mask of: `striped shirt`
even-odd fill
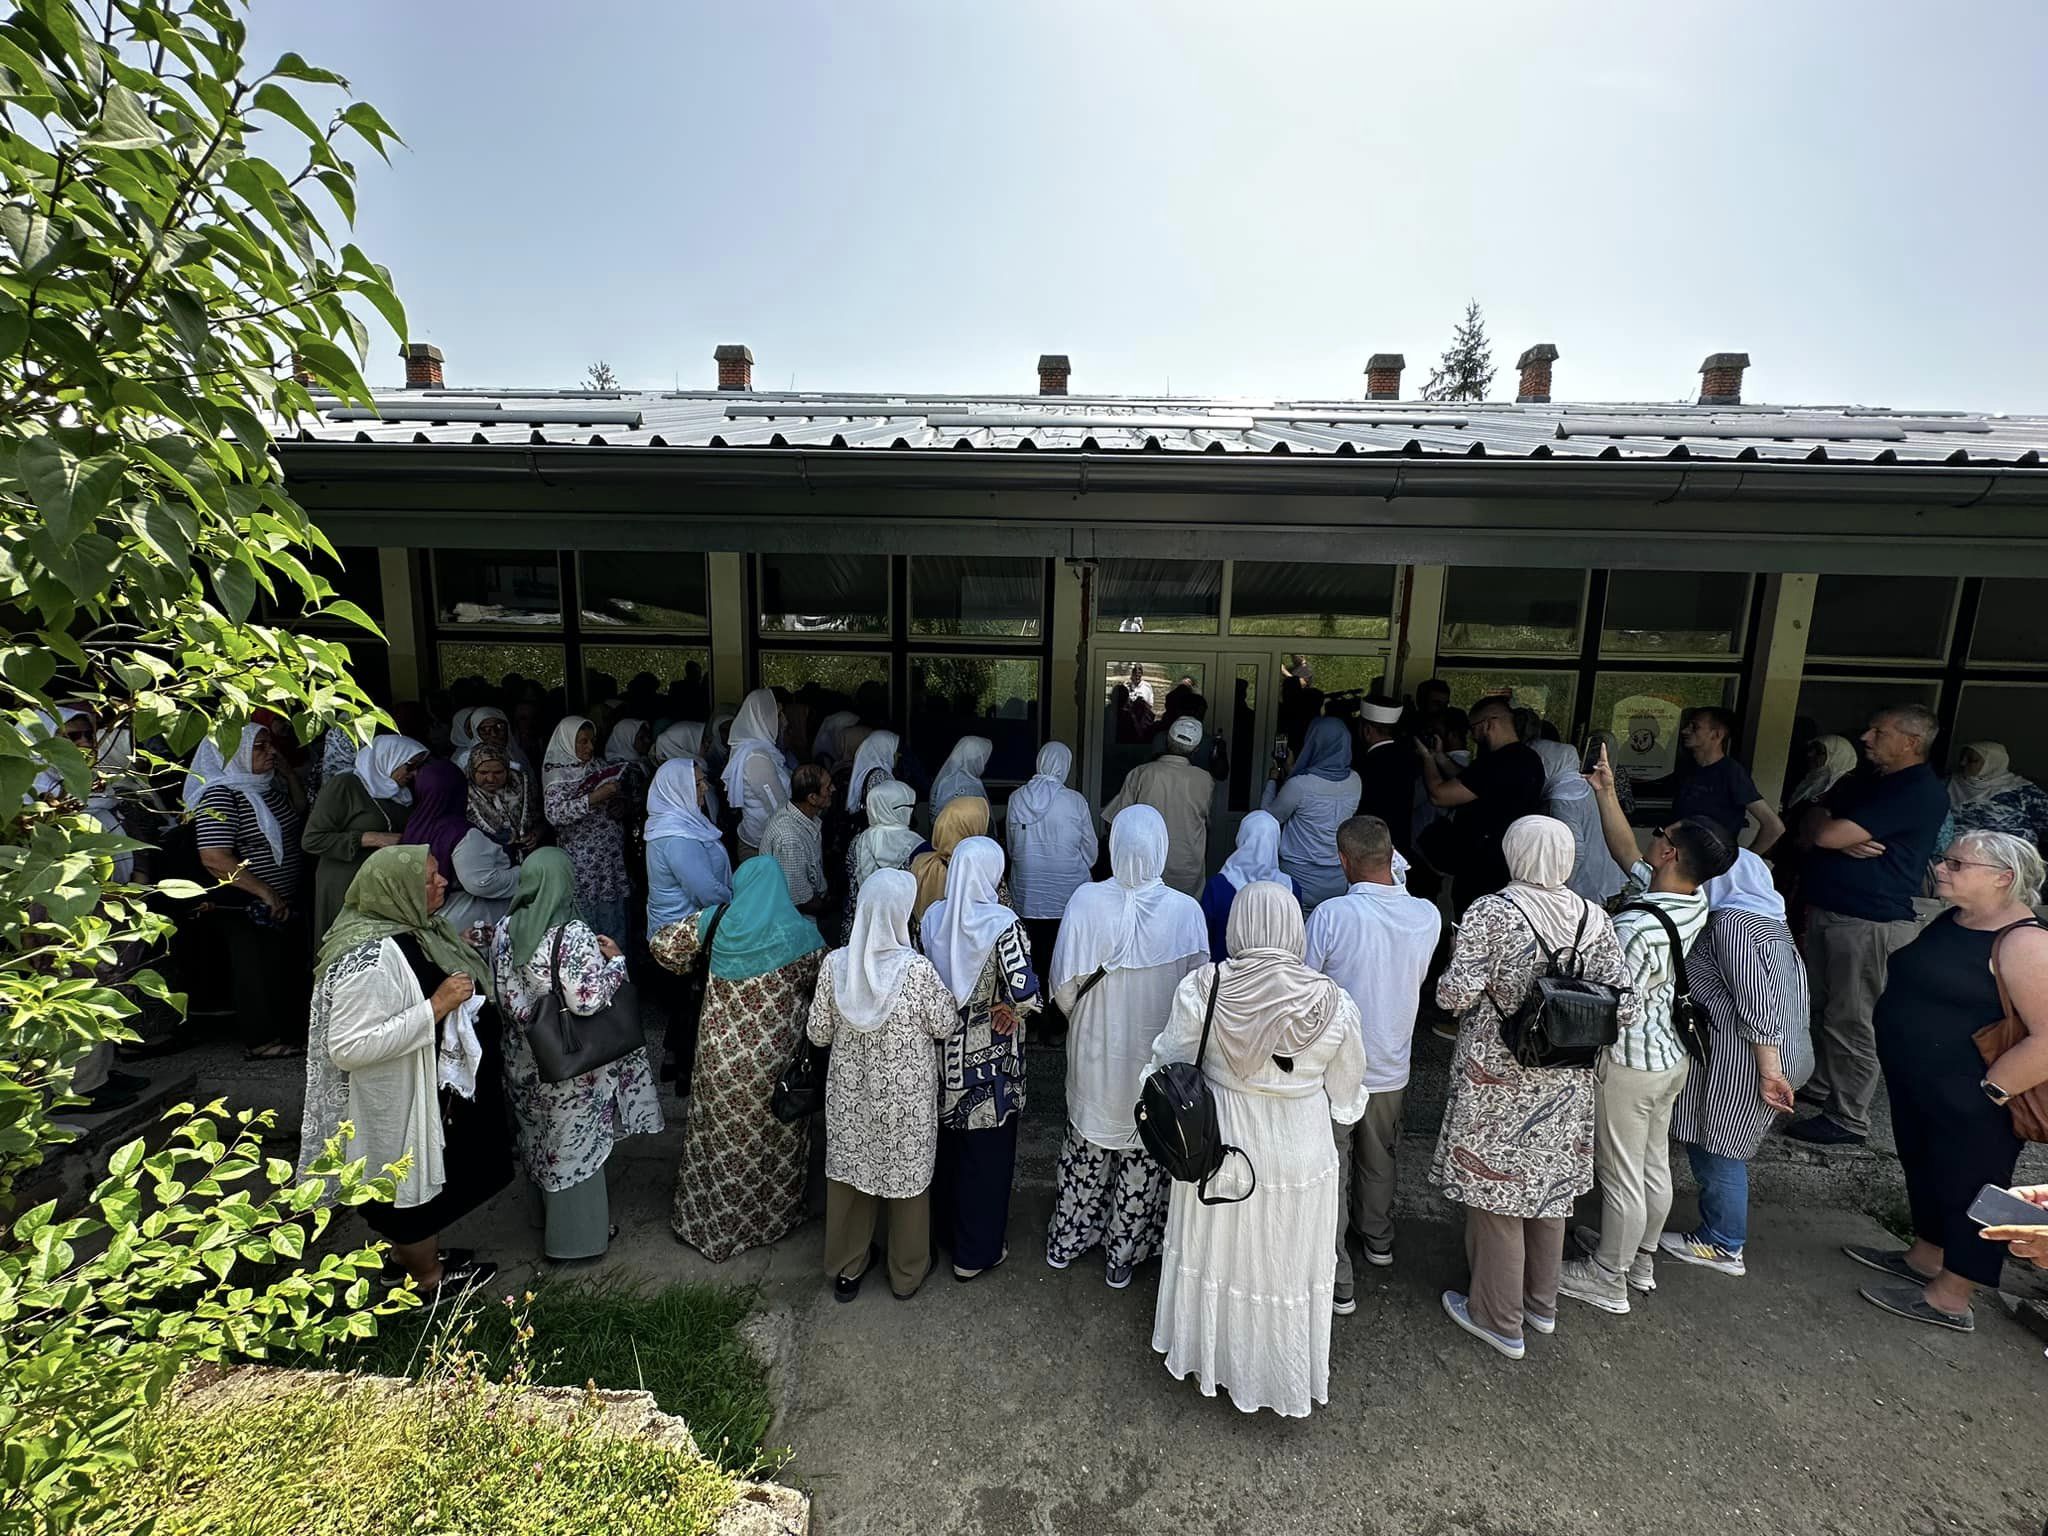
[[[792,902],[800,907],[826,894],[821,825],[818,819],[807,815],[795,804],[786,804],[767,819],[759,850],[762,855],[774,858],[783,870]]]
[[[1687,1057],[1671,1023],[1676,981],[1667,929],[1649,912],[1621,910],[1612,918],[1631,988],[1641,1002],[1634,1023],[1626,1015],[1611,1058],[1637,1071],[1658,1072],[1676,1069]],[[1621,901],[1654,904],[1667,914],[1679,935],[1683,951],[1688,954],[1707,923],[1708,909],[1704,893],[1681,894],[1648,891],[1653,871],[1640,861],[1631,868]]]
[[[246,796],[239,789],[217,785],[206,790],[196,809],[194,821],[197,848],[230,851],[252,874],[290,903],[299,895],[302,858],[300,843],[303,819],[284,786],[274,780],[264,796],[282,831],[284,852],[282,863],[276,857]]]

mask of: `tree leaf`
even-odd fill
[[[34,501],[58,549],[66,548],[94,525],[121,481],[126,467],[124,460],[111,455],[80,462],[63,450],[52,437],[46,435],[28,439],[16,457],[16,472]]]
[[[257,88],[251,104],[253,109],[266,111],[285,120],[317,144],[325,144],[325,135],[300,102],[283,87],[274,83],[264,83]]]
[[[344,77],[332,71],[311,66],[296,51],[283,54],[268,73],[272,76],[294,79],[316,84],[336,85],[347,89],[348,82]]]
[[[81,142],[87,147],[105,150],[126,150],[152,147],[162,144],[162,133],[147,114],[139,97],[127,87],[118,83],[110,83],[107,89],[106,102],[101,118]]]

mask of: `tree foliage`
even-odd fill
[[[621,388],[619,377],[605,360],[601,359],[588,367],[582,388],[595,391],[611,391]]]
[[[366,327],[349,305],[369,304],[404,337],[404,314],[385,270],[337,233],[355,218],[357,146],[382,154],[397,136],[371,105],[350,99],[344,79],[289,52],[261,73],[250,66],[237,0],[23,0],[0,25],[0,610],[0,806],[17,808],[0,828],[0,1198],[53,1151],[73,1067],[95,1043],[126,1038],[141,997],[179,1005],[153,973],[124,971],[122,957],[158,947],[170,929],[157,892],[115,880],[116,859],[135,849],[105,808],[209,734],[230,743],[258,707],[280,711],[306,737],[335,719],[376,719],[338,644],[291,627],[294,614],[319,612],[375,629],[314,570],[335,553],[284,486],[272,438],[315,407],[315,387],[362,404]],[[232,1187],[255,1155],[245,1131],[225,1144],[205,1116],[179,1130],[181,1152],[124,1150],[92,1216],[61,1223],[47,1205],[17,1217],[0,1249],[1,1527],[66,1528],[122,1463],[126,1418],[188,1358],[350,1324],[327,1314],[363,1303],[355,1282],[378,1262],[368,1249],[276,1283],[222,1260],[295,1259],[321,1220],[295,1187],[279,1206]],[[90,712],[100,750],[69,743],[55,727],[63,705]],[[139,743],[133,780],[107,773],[115,740]],[[344,1181],[348,1199],[366,1198],[359,1172]]]
[[[1481,309],[1475,299],[1468,302],[1463,322],[1455,327],[1452,341],[1431,373],[1422,397],[1430,401],[1483,401],[1495,375]]]

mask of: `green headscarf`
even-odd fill
[[[323,938],[314,969],[316,982],[338,958],[363,944],[404,933],[411,933],[431,960],[449,974],[468,974],[481,994],[492,997],[491,966],[444,919],[426,909],[426,863],[430,851],[423,845],[398,845],[377,850],[364,862],[348,888],[343,908]]]
[[[531,960],[550,931],[580,916],[575,896],[573,864],[559,847],[542,847],[530,853],[523,862],[508,916],[511,957],[515,965],[523,966]]]
[[[758,855],[742,863],[733,882],[733,897],[717,930],[710,963],[711,974],[731,981],[766,975],[826,946],[815,924],[795,908],[781,866],[772,856]],[[699,933],[708,930],[712,907],[699,914]]]

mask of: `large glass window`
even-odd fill
[[[1734,655],[1742,648],[1747,617],[1750,577],[1743,573],[1638,571],[1619,570],[1609,576],[1600,644],[1603,654]]]
[[[1530,654],[1579,650],[1586,580],[1584,571],[1519,568],[1455,567],[1447,571],[1439,649],[1444,653],[1479,652]]]
[[[438,671],[443,687],[452,687],[461,682],[479,679],[496,689],[513,676],[537,682],[550,691],[566,686],[566,653],[563,645],[541,643],[444,641],[438,645]]]
[[[878,555],[799,554],[758,556],[760,625],[762,633],[858,634],[888,634],[890,627],[889,557]]]
[[[582,649],[586,702],[594,704],[624,694],[643,676],[653,678],[657,691],[666,691],[680,683],[685,691],[681,697],[709,701],[709,649],[701,647],[642,645],[585,645]],[[702,719],[705,714],[685,711],[683,718]]]
[[[1219,562],[1178,560],[1122,559],[1101,561],[1094,584],[1097,629],[1104,632],[1215,634],[1218,628],[1223,570]]]
[[[1969,656],[1973,662],[2020,664],[2048,663],[2048,578],[1992,578],[1985,580]]]
[[[1836,658],[1903,658],[1937,660],[1945,656],[1957,587],[1955,579],[1943,577],[1822,575],[1817,582],[1808,647],[1809,656]]]
[[[1030,557],[994,557],[911,556],[909,562],[911,633],[915,635],[1034,637],[1041,633],[1044,610],[1044,562]]]
[[[1451,687],[1453,706],[1469,711],[1482,697],[1505,696],[1517,707],[1531,708],[1554,726],[1562,737],[1570,734],[1578,674],[1570,671],[1539,671],[1498,668],[1444,668],[1437,675]]]
[[[987,737],[995,748],[983,779],[1019,781],[1031,777],[1039,738],[1039,660],[956,656],[917,656],[910,661],[910,699],[907,714],[911,744],[926,767],[934,772],[961,736],[976,735]]]
[[[1794,738],[1802,742],[1824,734],[1840,735],[1853,743],[1858,740],[1877,711],[1891,705],[1910,703],[1936,708],[1940,686],[1933,680],[1828,679],[1808,676],[1802,680],[1796,708]]]
[[[1170,713],[1169,700],[1177,708],[1176,690],[1188,690],[1204,699],[1202,710],[1212,727],[1217,714],[1207,698],[1209,679],[1207,663],[1135,651],[1106,658],[1098,678],[1102,750],[1102,795],[1105,802],[1115,797],[1130,770],[1152,759],[1160,749]]]
[[[796,694],[808,686],[848,700],[869,699],[876,714],[888,715],[890,660],[886,654],[863,652],[821,652],[761,651],[759,655],[759,686],[784,689]],[[871,706],[862,704],[863,713]]]
[[[1708,706],[1733,708],[1738,681],[1734,675],[1697,673],[1604,672],[1597,675],[1593,689],[1589,730],[1613,732],[1619,748],[1615,763],[1639,780],[1655,780],[1671,775],[1677,766],[1679,729],[1686,710]],[[1736,755],[1746,761],[1749,755],[1737,745]]]
[[[1231,633],[1330,639],[1384,639],[1390,637],[1396,568],[1384,565],[1320,564],[1238,561],[1232,567]]]
[[[708,630],[705,557],[696,553],[676,555],[641,551],[590,551],[578,555],[581,621],[588,629],[635,628],[696,632]]]
[[[1961,691],[1952,734],[1944,749],[1937,747],[1936,758],[1954,768],[1964,746],[1981,741],[1997,742],[2007,747],[2013,771],[2038,783],[2048,779],[2048,684],[1967,683]]]
[[[562,619],[559,558],[553,551],[504,551],[438,550],[432,553],[438,621],[448,625],[558,626]]]

